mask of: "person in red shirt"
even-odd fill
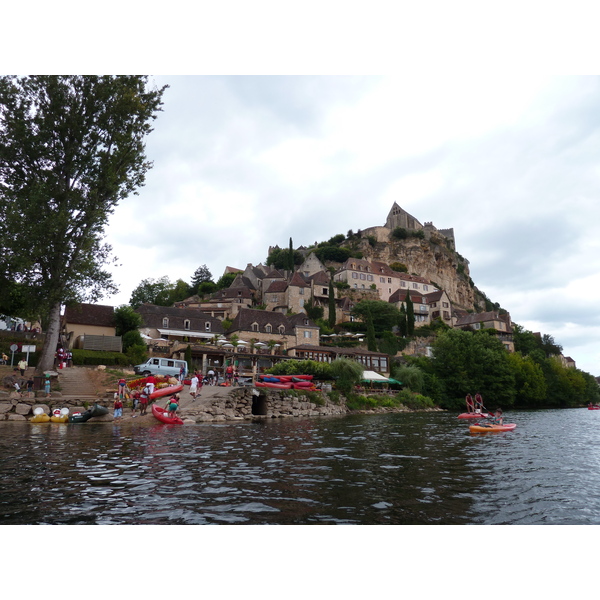
[[[122,417],[123,411],[123,403],[120,397],[119,397],[115,400],[114,405],[114,420],[116,421],[120,421]]]

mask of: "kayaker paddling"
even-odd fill
[[[466,400],[467,412],[471,413],[475,412],[474,402],[472,397],[470,393],[468,393],[465,400]]]

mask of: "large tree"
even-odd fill
[[[69,302],[98,300],[107,291],[115,291],[111,276],[105,266],[110,262],[111,248],[103,242],[105,226],[119,201],[128,197],[144,184],[145,174],[151,166],[145,155],[145,140],[161,106],[164,89],[149,89],[147,76],[38,76],[24,77],[2,76],[0,80],[0,241],[3,251],[0,261],[0,289],[14,290],[15,286],[25,289],[28,303],[47,317],[46,339],[38,363],[38,374],[52,366],[59,335],[61,305]]]

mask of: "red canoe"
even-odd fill
[[[150,395],[150,399],[153,400],[167,395],[171,395],[179,392],[183,389],[183,385],[179,384],[178,385],[174,385],[158,389],[157,389]]]
[[[485,413],[463,413],[458,415],[459,420],[460,419],[478,419],[484,417],[492,417],[493,415]]]
[[[292,383],[278,383],[260,382],[256,381],[255,386],[257,387],[275,389],[292,389]]]
[[[588,410],[600,410],[600,406],[587,406]]]
[[[170,418],[167,410],[163,408],[158,406],[155,402],[152,406],[152,412],[153,416],[163,423],[168,424],[174,424],[183,425],[183,421],[178,417]]]

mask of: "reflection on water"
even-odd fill
[[[97,524],[387,524],[600,523],[596,428],[594,411],[578,410],[510,414],[519,426],[513,432],[480,436],[468,435],[468,426],[447,413],[372,415],[176,427],[159,424],[150,427],[128,424],[42,424],[4,423],[0,428],[0,523]]]

